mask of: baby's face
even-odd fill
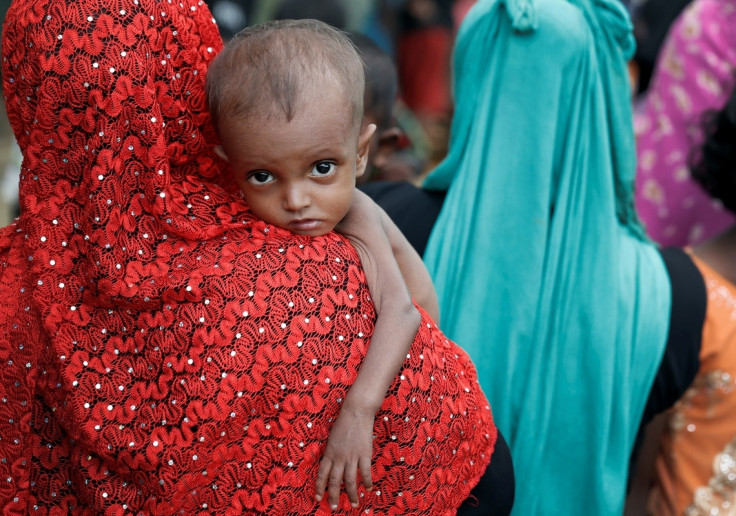
[[[365,170],[368,147],[373,128],[358,134],[349,105],[339,88],[327,84],[311,102],[299,106],[295,117],[289,122],[280,112],[254,118],[220,119],[219,128],[224,152],[233,169],[235,179],[255,215],[267,222],[300,234],[316,236],[330,232],[347,213],[352,203],[356,177]]]

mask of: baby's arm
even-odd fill
[[[380,212],[383,225],[392,247],[393,254],[412,297],[429,315],[439,325],[440,316],[438,300],[434,285],[425,264],[414,248],[384,210],[376,205],[376,209]]]
[[[321,500],[327,488],[330,507],[337,507],[342,481],[352,506],[358,506],[357,473],[359,469],[363,485],[369,490],[372,485],[370,469],[372,450],[374,417],[383,402],[387,391],[400,369],[418,329],[421,318],[413,304],[392,249],[392,243],[383,226],[381,211],[368,197],[356,191],[356,198],[349,214],[337,229],[352,242],[359,254],[378,316],[371,342],[356,379],[346,396],[339,415],[331,431],[317,477],[317,499]]]
[[[370,258],[371,254],[383,251],[370,239],[366,238],[376,225],[381,226],[390,243],[393,256],[398,265],[406,285],[411,296],[430,316],[439,325],[439,309],[438,300],[433,282],[423,261],[414,248],[384,210],[379,206],[366,194],[358,190],[355,194],[353,209],[336,229],[351,240],[361,254],[362,260],[366,254]],[[372,293],[379,283],[386,283],[382,276],[383,270],[379,268],[375,278],[371,274],[372,270],[368,269],[366,273],[367,281]]]

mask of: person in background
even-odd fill
[[[636,68],[637,82],[636,94],[643,94],[649,86],[653,71],[664,41],[674,21],[692,0],[637,0],[633,2],[624,2],[631,15],[634,26],[634,34],[637,45],[633,60]]]
[[[420,190],[405,184],[392,190],[390,206],[378,200],[406,234],[416,236],[437,289],[443,326],[475,358],[484,390],[494,404],[494,415],[511,448],[517,480],[516,515],[619,515],[623,509],[631,454],[635,457],[639,430],[655,414],[666,410],[683,394],[695,375],[706,301],[703,279],[687,254],[677,249],[660,250],[646,239],[633,207],[635,163],[630,87],[626,65],[634,46],[628,14],[619,2],[549,0],[523,1],[480,0],[469,12],[458,33],[454,54],[454,88],[456,103],[447,158],[430,173]]]
[[[692,385],[667,415],[656,460],[647,513],[658,516],[708,516],[716,514],[731,514],[736,504],[736,389],[736,259],[736,223],[723,232],[692,249],[695,262],[705,279],[708,295],[708,302],[700,356],[700,368]],[[706,141],[694,155],[693,178],[712,197],[720,200],[729,212],[736,215],[736,87],[726,105],[720,112],[713,113],[705,126]]]
[[[695,245],[718,234],[735,222],[736,217],[723,207],[722,203],[703,192],[691,178],[688,162],[692,150],[702,143],[701,118],[705,112],[723,107],[736,80],[736,0],[694,0],[674,23],[658,57],[651,84],[637,107],[635,122],[637,153],[636,206],[648,235],[663,246],[681,246]]]
[[[452,10],[453,0],[406,0],[398,11],[398,20],[396,34],[396,58],[401,96],[403,101],[419,120],[430,144],[429,163],[433,165],[443,158],[447,150],[447,143],[449,122],[452,112],[452,100],[450,90],[450,61],[454,34]]]
[[[421,175],[426,157],[398,124],[396,113],[398,98],[398,84],[396,68],[390,55],[385,52],[369,37],[361,34],[351,33],[347,35],[356,47],[363,61],[366,80],[364,100],[364,114],[366,123],[376,124],[376,133],[371,142],[368,167],[365,173],[357,179],[359,185],[377,181],[414,181]]]

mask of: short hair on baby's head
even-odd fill
[[[362,120],[365,82],[363,64],[353,44],[343,32],[325,23],[315,20],[276,20],[243,29],[231,39],[209,67],[206,84],[208,106],[216,126],[224,117],[271,117],[281,111],[289,122],[293,119],[301,103],[310,101],[304,97],[305,85],[313,81],[337,81],[352,111],[354,125],[359,126]]]

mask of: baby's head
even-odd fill
[[[369,145],[375,126],[362,127],[364,86],[363,64],[353,45],[341,31],[316,20],[280,20],[244,29],[234,37],[211,64],[207,77],[208,104],[222,144],[218,151],[231,165],[234,176],[254,214],[267,222],[301,234],[316,236],[331,231],[347,212],[352,204],[356,178],[365,171]]]

